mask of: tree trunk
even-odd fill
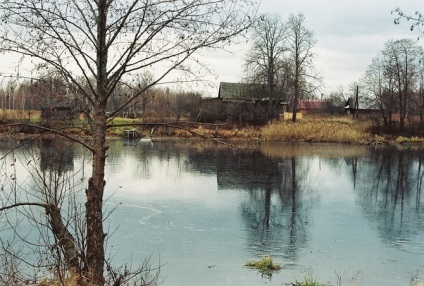
[[[74,238],[68,230],[64,224],[61,216],[60,209],[55,205],[48,205],[46,208],[46,213],[49,217],[49,222],[53,233],[63,253],[65,260],[66,266],[71,276],[80,275],[81,273],[81,269],[78,257],[78,254]]]
[[[298,36],[296,32],[295,41],[295,64],[294,93],[293,114],[292,118],[292,122],[296,122],[297,118],[297,112],[299,97],[299,90],[300,70],[300,66],[301,64],[299,59],[300,57],[299,51],[300,47],[299,48]]]
[[[93,111],[93,165],[92,176],[89,180],[86,196],[87,197],[86,208],[87,244],[87,262],[88,278],[90,285],[103,286],[105,282],[104,275],[105,252],[104,247],[105,234],[103,228],[103,214],[102,210],[104,189],[105,183],[104,179],[105,175],[106,145],[106,126],[107,86],[107,74],[108,50],[106,43],[107,19],[107,10],[108,5],[106,0],[101,0],[97,2],[98,7],[97,32],[97,43],[96,60],[97,76],[95,100]]]
[[[100,105],[96,109],[94,115],[94,124],[93,145],[94,149],[93,158],[93,167],[92,176],[89,180],[87,192],[86,213],[87,235],[87,267],[88,277],[90,285],[94,285],[99,286],[104,285],[104,279],[103,275],[105,258],[104,244],[105,234],[103,230],[103,216],[102,209],[104,189],[105,184],[104,177],[104,171],[107,147],[105,138],[106,128],[106,121],[105,106]]]
[[[268,86],[267,90],[268,94],[268,101],[269,99],[268,106],[268,122],[272,122],[274,112],[273,111],[274,90],[274,62],[273,58],[274,56],[271,52],[270,58],[268,64],[268,72],[267,76]]]

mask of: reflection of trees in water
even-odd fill
[[[205,153],[191,154],[189,163],[193,166],[209,166],[207,171],[216,170],[219,191],[229,189],[246,191],[246,200],[241,204],[242,217],[247,227],[247,236],[249,247],[253,252],[259,255],[274,254],[293,259],[297,256],[298,250],[305,247],[308,239],[306,230],[307,214],[310,206],[307,202],[310,196],[304,196],[308,188],[305,184],[308,168],[303,162],[294,157],[280,161],[264,156],[261,152],[223,149],[210,149]]]
[[[424,209],[421,194],[423,191],[422,184],[424,173],[424,155],[422,151],[410,150],[406,150],[400,151],[394,148],[377,150],[371,156],[370,161],[365,160],[358,164],[358,172],[363,176],[362,185],[357,188],[359,198],[359,202],[367,216],[371,221],[375,221],[383,239],[389,242],[399,242],[405,239],[409,239],[423,229],[424,225],[422,218],[424,214]]]
[[[298,255],[298,251],[306,246],[308,240],[307,223],[308,213],[310,209],[312,200],[311,194],[306,195],[309,188],[306,183],[307,179],[308,167],[299,159],[292,157],[279,163],[268,159],[270,163],[268,169],[275,170],[269,173],[263,185],[256,190],[249,190],[249,200],[242,205],[243,218],[248,228],[250,247],[258,254],[279,254],[288,259],[295,259]]]
[[[175,172],[184,171],[217,176],[218,190],[223,191],[230,189],[243,191],[246,197],[241,206],[242,217],[247,229],[249,246],[254,253],[266,254],[272,252],[295,258],[299,249],[305,247],[308,240],[307,223],[309,212],[316,197],[312,191],[313,182],[308,182],[309,176],[310,161],[301,157],[277,156],[264,156],[262,152],[237,150],[209,143],[189,142],[157,142],[152,146],[148,144],[137,144],[133,146],[124,146],[118,141],[111,144],[109,159],[117,169],[126,168],[137,177],[149,177],[150,165],[154,162],[159,166],[170,165]],[[378,149],[370,153],[341,157],[320,157],[320,162],[330,168],[334,174],[343,174],[346,166],[351,169],[352,181],[358,197],[358,201],[369,220],[375,222],[382,236],[389,241],[397,241],[401,239],[408,239],[424,227],[423,212],[422,186],[424,174],[424,156],[421,151],[399,151],[395,149]],[[128,169],[126,165],[126,157],[136,161],[136,166]]]
[[[188,162],[189,156],[197,156],[195,154],[201,154],[201,152],[207,152],[206,146],[210,146],[210,143],[204,146],[198,142],[174,141],[173,140],[151,143],[137,142],[133,145],[134,140],[116,140],[110,142],[108,156],[107,166],[113,172],[118,172],[123,168],[127,168],[127,160],[134,160],[136,164],[131,163],[133,176],[140,178],[150,178],[151,174],[151,167],[153,163],[158,164],[159,167],[172,166],[172,168],[163,168],[167,170],[172,170],[179,173],[186,170],[210,173],[207,169],[207,164],[204,166],[195,166]]]
[[[292,259],[297,256],[296,250],[306,247],[307,239],[307,231],[306,229],[308,213],[315,198],[312,194],[307,182],[308,182],[308,167],[306,163],[292,156],[287,164],[280,164],[281,182],[281,188],[279,193],[282,206],[282,211],[286,220],[287,229],[286,234],[286,238],[289,242],[288,247],[288,254]]]
[[[61,172],[72,171],[74,170],[74,153],[75,143],[65,140],[44,139],[39,141],[40,155],[40,167],[42,171],[48,170]]]
[[[144,145],[124,149],[137,159],[137,175],[149,170],[148,165],[154,160],[159,164],[170,164],[178,170],[217,176],[218,190],[224,191],[229,189],[245,191],[246,199],[241,205],[242,217],[247,227],[248,244],[252,251],[258,254],[267,254],[280,255],[292,258],[296,257],[299,249],[305,247],[308,239],[306,230],[307,214],[310,206],[306,201],[312,201],[306,193],[308,188],[305,183],[307,175],[307,165],[295,158],[291,158],[282,161],[270,158],[257,151],[238,150],[209,143],[200,144],[196,142],[157,142],[151,147]],[[124,155],[116,154],[113,158],[114,163],[118,166]],[[111,145],[111,154],[116,153]],[[117,150],[123,148],[117,146]]]

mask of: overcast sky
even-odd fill
[[[416,39],[420,33],[410,31],[410,23],[404,21],[399,25],[394,24],[395,15],[390,12],[399,6],[403,11],[412,15],[418,10],[424,13],[424,0],[325,0],[262,0],[260,7],[260,13],[274,13],[279,14],[285,22],[291,14],[304,13],[306,20],[305,26],[316,34],[317,43],[314,50],[317,57],[315,62],[316,68],[323,77],[325,88],[322,92],[327,93],[341,86],[345,88],[350,84],[359,80],[375,55],[384,48],[384,43],[391,39],[411,38]],[[217,96],[219,81],[234,82],[240,82],[243,77],[243,59],[250,43],[241,45],[228,47],[236,53],[232,54],[217,52],[209,52],[202,55],[201,59],[209,64],[214,73],[209,79],[214,86],[206,89],[209,96]],[[3,73],[14,72],[3,68],[12,66],[17,63],[17,58],[6,55],[0,56]],[[419,41],[419,45],[424,45],[424,37]],[[198,87],[201,91],[205,89]]]
[[[403,11],[412,15],[418,10],[424,13],[424,0],[358,0],[354,1],[348,0],[262,0],[259,12],[268,13],[278,13],[285,22],[291,14],[304,13],[306,20],[305,26],[316,34],[317,43],[314,50],[317,55],[316,68],[324,78],[325,93],[340,86],[346,86],[358,80],[364,73],[374,56],[383,49],[384,43],[391,39],[411,38],[418,39],[418,32],[411,32],[409,23],[404,21],[399,25],[394,24],[395,15],[390,12],[399,6]],[[238,52],[233,56],[225,56],[222,66],[214,65],[215,71],[218,76],[218,81],[240,82],[242,78],[242,66],[245,50],[241,47],[234,47]],[[424,46],[424,38],[418,43]],[[215,62],[220,62],[215,58]]]

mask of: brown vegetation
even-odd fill
[[[424,138],[416,136],[376,133],[372,119],[359,120],[344,116],[333,117],[325,116],[310,116],[294,123],[289,120],[277,120],[264,126],[239,124],[227,122],[216,124],[190,122],[186,114],[180,119],[185,121],[181,121],[152,118],[146,121],[142,118],[127,118],[117,117],[110,121],[111,128],[106,132],[109,137],[121,137],[125,129],[135,128],[143,136],[149,135],[154,130],[153,136],[157,138],[208,138],[228,140],[232,139],[239,140],[249,140],[271,142],[275,141],[286,142],[315,142],[361,144],[379,144],[390,141],[400,144],[413,143],[424,143]],[[0,121],[4,123],[40,123],[40,111],[23,112],[8,110],[0,110]],[[23,125],[12,127],[4,125],[0,128],[0,133],[6,134],[15,133],[21,133],[29,136],[33,133],[41,133],[43,130],[27,128]],[[90,136],[90,132],[84,131],[86,123],[82,116],[73,121],[73,125],[66,129],[66,134],[79,134],[79,136]],[[31,114],[31,119],[27,120],[29,114]]]
[[[368,126],[365,122],[352,121],[345,118],[339,119],[326,119],[304,120],[295,123],[287,121],[283,121],[273,124],[268,125],[262,129],[262,139],[266,141],[290,141],[313,142],[325,142],[348,143],[355,143],[359,144],[366,143],[371,141],[371,136],[367,130]]]

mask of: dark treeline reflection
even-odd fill
[[[358,182],[356,189],[358,200],[367,218],[374,223],[384,241],[397,244],[410,239],[424,229],[424,208],[422,195],[423,191],[424,161],[424,154],[423,150],[399,150],[395,148],[383,148],[371,153],[368,159],[363,158],[358,160],[357,169],[357,177],[353,180]]]
[[[242,205],[242,213],[243,219],[247,226],[249,243],[252,249],[258,254],[266,254],[281,255],[286,259],[294,260],[298,255],[299,250],[306,247],[308,239],[308,232],[307,228],[309,211],[313,205],[312,194],[309,187],[304,183],[308,172],[308,166],[298,158],[292,157],[279,161],[277,161],[266,158],[268,171],[256,168],[254,163],[251,167],[251,174],[255,179],[255,174],[264,173],[261,175],[256,175],[256,178],[263,176],[262,184],[257,184],[244,189],[248,192],[248,199]]]
[[[118,141],[111,145],[109,159],[113,164],[113,168],[122,168],[125,156],[135,156],[137,160],[136,176],[145,178],[149,177],[149,163],[153,160],[159,160],[161,165],[174,164],[182,171],[192,172],[217,176],[218,191],[235,190],[245,192],[245,198],[241,205],[241,214],[246,227],[249,247],[253,253],[279,255],[289,258],[296,258],[299,249],[306,247],[308,239],[307,223],[309,211],[316,199],[306,183],[308,174],[308,162],[295,157],[281,158],[272,158],[259,151],[255,151],[234,149],[209,142],[163,142],[122,146],[122,141]],[[127,151],[122,153],[122,147]]]
[[[33,143],[39,147],[40,151],[40,167],[43,172],[47,170],[52,171],[65,172],[74,170],[74,153],[75,145],[69,141],[63,140],[43,139],[45,140],[40,140]]]
[[[308,240],[307,221],[308,213],[314,199],[310,194],[306,195],[310,190],[306,184],[308,172],[307,162],[294,157],[284,159],[271,158],[258,151],[237,150],[209,143],[200,144],[196,143],[183,144],[175,149],[175,143],[161,143],[152,145],[144,145],[138,150],[140,165],[144,166],[149,160],[153,154],[160,160],[178,162],[177,166],[187,171],[213,175],[217,176],[218,191],[235,190],[245,192],[245,198],[241,205],[241,214],[246,227],[249,247],[253,253],[279,255],[293,259],[298,255],[298,250],[305,247]]]

